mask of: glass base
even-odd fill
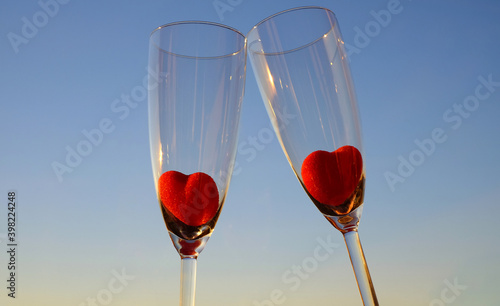
[[[170,237],[175,247],[182,259],[187,258],[191,258],[196,259],[200,253],[201,253],[210,237],[210,235],[206,235],[198,239],[194,240],[189,240],[183,239],[174,234],[169,231]]]
[[[339,216],[324,215],[327,220],[336,228],[344,234],[353,231],[357,231],[362,213],[363,209],[363,203],[359,207],[347,214]]]

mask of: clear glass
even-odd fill
[[[181,306],[195,305],[196,260],[213,231],[223,206],[233,169],[237,145],[237,135],[241,106],[244,92],[246,61],[246,40],[243,34],[227,26],[206,22],[178,22],[159,27],[151,33],[149,47],[149,127],[151,156],[154,180],[161,211],[172,241],[181,258]]]
[[[295,174],[312,201],[331,224],[341,232],[344,236],[364,305],[378,305],[377,299],[368,270],[357,232],[363,206],[365,175],[360,124],[354,88],[343,42],[336,18],[330,10],[319,7],[301,7],[278,13],[264,20],[251,29],[247,36],[249,58],[267,111],[283,150]]]

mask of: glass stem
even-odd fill
[[[197,258],[186,257],[181,259],[181,285],[180,306],[195,306],[195,296],[196,278]]]
[[[363,300],[363,305],[368,306],[377,306],[379,305],[371,278],[365,258],[359,238],[358,232],[354,230],[343,234],[349,254],[352,265],[362,300]]]

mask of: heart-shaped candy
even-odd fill
[[[313,198],[323,204],[335,206],[342,205],[352,194],[356,188],[361,178],[363,166],[362,156],[358,149],[352,146],[344,146],[332,152],[318,150],[308,155],[302,164],[301,173],[302,178],[305,188]]]
[[[192,226],[199,226],[208,222],[215,216],[219,207],[219,195],[217,186],[212,178],[205,173],[199,172],[188,175],[175,171],[167,171],[161,175],[158,182],[159,196],[162,205],[178,219],[185,224]]]

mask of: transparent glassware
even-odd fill
[[[244,35],[232,28],[215,23],[196,21],[188,21],[168,24],[155,29],[150,36],[149,47],[149,61],[148,100],[150,149],[154,180],[161,211],[171,239],[181,258],[181,306],[195,305],[196,259],[205,246],[216,224],[225,200],[233,169],[236,153],[238,128],[241,106],[244,93],[246,62],[246,40]]]
[[[252,28],[247,36],[247,44],[248,54],[266,109],[285,155],[304,190],[316,206],[331,224],[343,234],[364,305],[379,305],[376,296],[358,235],[358,227],[363,207],[365,179],[365,166],[363,160],[361,129],[354,88],[344,45],[335,15],[330,10],[319,7],[300,7],[278,13],[265,19]]]

